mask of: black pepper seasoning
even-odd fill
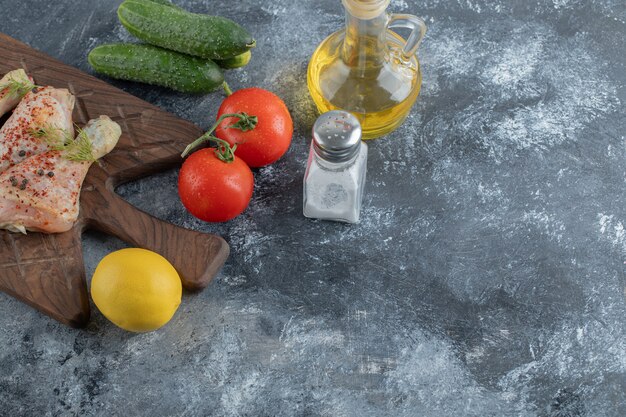
[[[46,174],[51,178],[54,176],[54,172],[53,171],[50,171]]]
[[[20,157],[24,157],[26,155],[26,151],[22,150],[21,151],[20,150],[18,154]]]
[[[43,176],[44,175],[44,171],[43,169],[39,169],[37,172],[37,173],[39,176]]]
[[[9,179],[11,182],[12,186],[14,186],[14,187],[18,185],[18,180],[13,176],[12,175]]]

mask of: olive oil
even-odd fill
[[[376,138],[391,132],[401,125],[409,113],[420,92],[422,78],[419,63],[415,53],[426,29],[421,19],[406,15],[389,17],[384,11],[389,1],[381,0],[343,0],[346,7],[346,29],[334,33],[321,43],[313,55],[309,64],[307,81],[310,93],[318,109],[322,113],[332,110],[344,110],[353,113],[359,120],[362,126],[364,139]],[[408,42],[391,30],[390,27],[407,27],[420,30],[420,34],[412,34]],[[379,2],[383,12],[377,13],[371,10]],[[359,7],[369,7],[366,16],[360,14]]]

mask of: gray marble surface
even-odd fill
[[[367,189],[361,225],[349,226],[307,220],[301,214],[301,186],[311,126],[316,116],[306,88],[305,73],[309,56],[326,35],[343,25],[340,0],[184,1],[180,3],[191,10],[228,16],[245,25],[259,41],[251,65],[226,75],[232,87],[261,86],[283,96],[294,117],[296,131],[290,151],[278,164],[255,172],[256,188],[250,208],[236,220],[214,226],[190,217],[177,198],[176,170],[123,186],[118,192],[138,207],[181,226],[224,235],[233,252],[220,276],[201,294],[186,294],[180,309],[169,325],[155,333],[136,335],[118,330],[94,308],[90,326],[82,331],[65,327],[0,293],[0,416],[120,415],[185,416],[626,416],[626,3],[622,0],[392,0],[392,10],[423,15],[431,28],[420,54],[424,76],[422,95],[406,123],[389,137],[371,143]],[[84,56],[92,47],[107,42],[133,40],[116,19],[117,0],[81,1],[1,0],[0,30],[69,64],[90,72]],[[113,82],[127,91],[207,128],[223,96],[191,97],[144,85]],[[109,237],[88,232],[83,243],[89,277],[103,255],[126,245]]]

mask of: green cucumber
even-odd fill
[[[118,7],[118,16],[120,21],[128,30],[132,34],[147,43],[195,56],[208,59],[226,59],[242,54],[254,47],[256,43],[252,36],[243,28],[231,20],[222,17],[191,13],[178,8],[156,3],[150,0],[126,0]]]
[[[243,67],[247,65],[251,59],[251,51],[247,51],[242,54],[223,60],[218,60],[214,61],[222,68],[227,69],[234,69]]]
[[[182,9],[180,7],[174,4],[168,0],[147,0],[158,4],[169,6],[167,7],[171,7],[176,8],[178,9]]]
[[[220,69],[213,61],[190,56],[149,45],[139,44],[110,44],[96,47],[88,54],[88,61],[95,71],[113,78],[140,82],[167,87],[184,93],[208,93],[222,86],[224,78]]]

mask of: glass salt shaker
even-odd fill
[[[325,113],[318,118],[313,127],[313,139],[311,145],[307,167],[304,179],[304,213],[305,217],[352,223],[358,223],[359,219],[365,181],[368,149],[366,144],[362,140],[362,130],[358,119],[349,112],[336,110]]]

